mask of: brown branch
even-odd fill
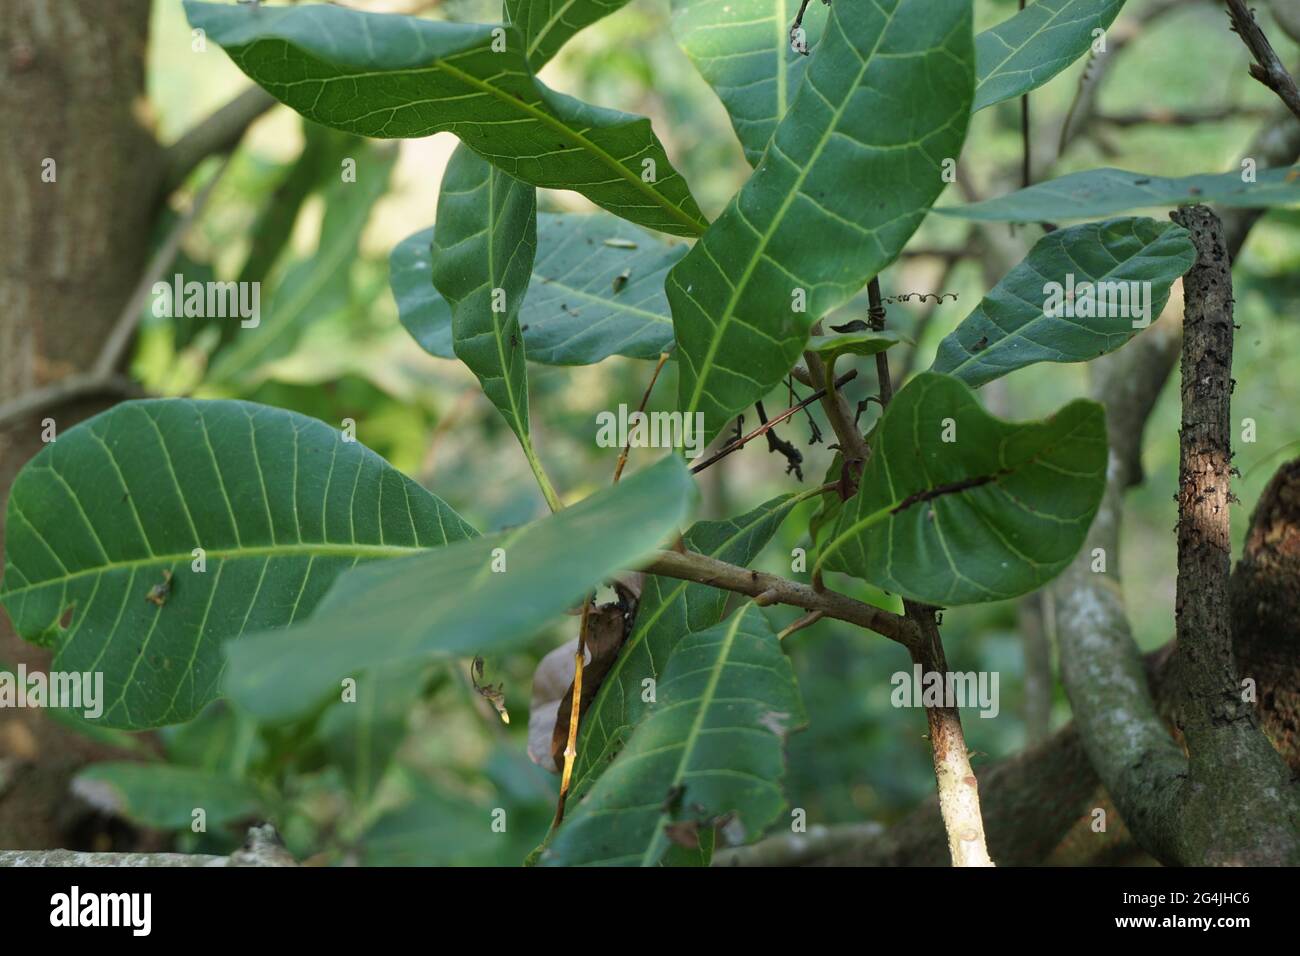
[[[1250,75],[1275,93],[1296,117],[1300,119],[1300,92],[1297,88],[1295,80],[1282,64],[1267,37],[1256,22],[1251,11],[1242,0],[1226,0],[1231,29],[1239,35],[1250,51],[1255,61],[1249,68]]]
[[[769,604],[782,604],[810,611],[822,611],[824,616],[848,622],[877,633],[910,649],[921,640],[919,628],[902,616],[830,590],[817,590],[810,586],[767,573],[744,568],[697,553],[664,550],[658,552],[641,570],[651,574],[699,583],[753,597],[764,595]]]
[[[1203,124],[1238,120],[1248,118],[1261,118],[1270,114],[1266,109],[1236,105],[1224,105],[1196,110],[1175,110],[1164,108],[1156,108],[1126,113],[1096,114],[1094,120],[1097,124],[1125,128],[1143,125],[1166,126],[1193,126]]]
[[[229,152],[237,146],[249,126],[278,101],[259,86],[252,86],[199,122],[164,151],[164,175],[162,181],[162,195],[166,196],[180,186],[188,176],[203,160],[212,155]]]
[[[988,852],[980,806],[977,781],[970,763],[959,712],[955,706],[926,706],[940,811],[948,838],[950,856],[953,866],[994,866]],[[948,674],[948,666],[936,617],[936,609],[914,601],[904,600],[905,616],[917,629],[922,639],[908,646],[913,660],[926,673]],[[884,329],[886,317],[877,276],[868,286],[871,326],[878,331]],[[876,355],[881,407],[887,409],[893,395],[892,381],[886,352]]]
[[[661,372],[671,353],[673,347],[671,344],[660,356],[638,407],[638,412],[644,413],[650,397]],[[618,483],[627,462],[630,450],[630,444],[626,441],[621,450],[617,461],[612,483]]]

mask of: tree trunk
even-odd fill
[[[160,194],[162,151],[147,126],[145,66],[150,0],[5,0],[0,5],[0,56],[5,60],[4,88],[0,98],[0,170],[0,209],[4,210],[7,240],[0,249],[0,405],[90,366],[143,271]],[[67,845],[66,779],[87,760],[104,752],[32,710],[0,710],[0,847],[27,848]],[[0,427],[0,500],[6,500],[15,474],[41,447],[41,420],[50,417],[59,433],[105,406],[100,402],[82,399]],[[17,638],[4,615],[0,614],[0,664],[47,667],[49,655]],[[0,554],[5,546],[0,523]]]

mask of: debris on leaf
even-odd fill
[[[579,722],[586,712],[617,657],[626,637],[626,622],[624,610],[618,603],[608,603],[592,609],[589,615],[586,654],[584,661],[582,689],[579,705]],[[569,653],[568,682],[565,692],[558,705],[551,739],[550,754],[557,767],[562,767],[569,736],[569,725],[572,712],[573,672],[572,662],[577,645]]]
[[[567,744],[569,718],[571,713],[574,661],[578,642],[576,637],[545,655],[534,672],[528,738],[528,755],[533,762],[550,772],[559,773],[563,765],[563,752]],[[644,575],[637,573],[621,576],[612,583],[620,601],[593,608],[589,614],[587,647],[584,657],[583,693],[580,702],[580,718],[587,710],[613,665],[631,628],[644,581]]]
[[[630,268],[628,268],[613,279],[612,286],[612,290],[615,295],[621,292],[626,285],[630,277]]]
[[[833,331],[841,333],[849,333],[867,331],[871,329],[870,325],[865,321],[860,319],[856,319],[838,326],[829,326]]]
[[[145,596],[145,599],[161,608],[166,602],[170,594],[173,576],[172,572],[168,569],[164,569],[162,573],[164,579],[162,583],[153,585]]]
[[[475,691],[492,704],[506,725],[510,722],[508,711],[505,705],[504,688],[504,683],[495,685],[482,683],[484,672],[484,659],[480,656],[476,656],[471,665],[470,676]]]

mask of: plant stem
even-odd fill
[[[557,512],[563,509],[563,504],[550,481],[538,456],[530,440],[521,437],[520,443],[531,470],[551,512]]]
[[[970,763],[959,712],[954,706],[926,707],[941,814],[948,837],[953,866],[994,866],[988,853],[978,794],[978,785]],[[923,671],[946,675],[948,667],[936,618],[936,609],[914,601],[904,600],[905,617],[919,632],[921,639],[909,646],[914,663],[921,665]],[[879,353],[877,359],[881,406],[886,410],[894,392],[886,353]],[[880,331],[885,327],[885,314],[877,278],[873,278],[868,288],[872,325]]]

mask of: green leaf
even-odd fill
[[[425,669],[403,664],[357,675],[355,700],[332,707],[324,714],[317,731],[333,765],[340,767],[347,779],[357,807],[363,807],[373,794],[406,736],[408,719],[428,676]]]
[[[412,784],[412,798],[402,806],[381,817],[365,834],[362,840],[363,859],[366,866],[459,866],[482,865],[501,849],[502,835],[493,830],[493,807],[444,793],[427,782],[417,779]]]
[[[780,814],[786,804],[780,785],[785,769],[783,746],[786,735],[807,722],[792,670],[775,634],[757,606],[749,603],[721,625],[683,637],[673,650],[657,688],[657,701],[632,733],[626,747],[564,823],[538,861],[543,865],[658,865],[673,846],[665,827],[693,820],[708,829],[723,816],[734,814],[727,831],[741,833],[745,842],[759,836]]]
[[[525,337],[529,360],[554,365],[592,364],[614,354],[637,358],[656,358],[673,343],[673,333],[664,283],[668,270],[686,254],[686,246],[666,243],[614,217],[603,214],[541,214],[538,223],[539,253],[524,309]]]
[[[245,818],[263,815],[265,810],[255,789],[240,781],[209,771],[184,767],[134,762],[106,762],[92,765],[78,774],[73,783],[74,791],[98,806],[105,807],[139,825],[164,830],[189,830],[193,821],[193,811],[200,808],[206,813],[206,825],[214,827]]]
[[[800,356],[812,322],[851,297],[896,256],[942,188],[941,162],[958,155],[966,128],[973,85],[973,55],[969,1],[932,5],[886,0],[880,3],[831,9],[830,23],[812,56],[789,114],[782,120],[757,170],[710,229],[668,276],[667,289],[673,313],[679,363],[679,408],[704,414],[706,440],[717,434],[729,419],[777,385]]]
[[[265,740],[259,735],[257,725],[245,715],[236,711],[225,701],[215,700],[194,719],[182,724],[161,729],[158,734],[164,742],[167,759],[170,764],[187,766],[237,779],[245,777],[250,764],[266,757]]]
[[[856,496],[845,504],[817,565],[849,573],[903,597],[943,607],[1011,598],[1041,587],[1063,570],[1078,550],[1103,496],[1107,455],[1104,411],[1097,403],[1075,400],[1043,422],[1006,423],[986,413],[966,384],[947,376],[925,371],[912,380],[893,398],[871,442],[872,452]]]
[[[205,379],[208,384],[231,383],[250,384],[263,375],[267,364],[288,354],[307,328],[324,315],[349,308],[351,295],[350,266],[357,257],[360,240],[375,203],[385,193],[398,150],[364,145],[357,157],[357,182],[334,181],[324,193],[325,214],[316,251],[311,257],[291,264],[279,280],[256,326],[239,327],[230,344],[217,354]],[[240,320],[231,318],[226,321],[235,324]]]
[[[663,667],[677,642],[689,632],[707,629],[722,620],[727,601],[727,593],[705,585],[648,575],[645,580],[633,630],[583,720],[573,772],[572,799],[579,801],[623,746],[628,735],[650,706],[642,700],[645,679],[661,679]],[[786,495],[771,499],[750,512],[729,521],[698,521],[684,535],[684,544],[691,551],[744,567],[753,562],[794,508],[810,495]]]
[[[584,28],[624,7],[629,0],[505,0],[508,21],[519,28],[526,40],[525,53],[528,61],[534,70],[538,70],[554,56],[569,39]]]
[[[11,490],[6,521],[6,563],[0,598],[21,637],[56,649],[52,669],[104,674],[104,725],[137,729],[188,720],[215,698],[223,664],[221,645],[245,632],[284,627],[308,613],[339,574],[361,561],[414,554],[475,533],[454,511],[358,443],[321,422],[287,411],[236,401],[147,400],[125,402],[59,435],[22,469]],[[153,588],[164,585],[164,571],[174,575],[161,606],[148,600]],[[193,548],[205,550],[206,571],[193,571]]]
[[[1117,350],[1162,313],[1172,284],[1195,262],[1195,250],[1185,229],[1172,223],[1140,218],[1125,218],[1055,230],[1041,238],[1023,261],[1010,271],[960,325],[940,343],[932,371],[952,374],[974,388],[1024,366],[1040,362],[1081,362]],[[1094,302],[1115,315],[1076,317],[1078,311]],[[1057,283],[1063,295],[1048,315],[1049,283]],[[1140,315],[1137,308],[1144,298],[1147,306]],[[1074,292],[1067,301],[1064,292]]]
[[[1044,84],[1088,51],[1095,39],[1094,30],[1104,30],[1115,20],[1125,0],[1036,0],[1012,17],[976,37],[977,86],[973,111],[1024,94]]]
[[[1228,206],[1254,208],[1300,205],[1300,167],[1257,170],[1255,183],[1242,182],[1243,171],[1170,178],[1106,168],[1073,173],[1002,196],[976,203],[935,208],[935,212],[960,218],[989,221],[1032,222],[1101,217],[1132,209],[1198,203],[1216,203]]]
[[[609,214],[539,213],[537,225],[538,254],[521,314],[522,337],[528,361],[551,365],[591,365],[615,354],[635,358],[654,359],[673,343],[672,326],[663,285],[668,270],[686,253],[685,245],[668,243]],[[450,308],[432,286],[429,248],[434,230],[428,229],[406,238],[394,250],[391,261],[391,280],[402,323],[426,351],[443,358],[452,358]]]
[[[430,227],[413,234],[396,245],[390,255],[390,283],[401,323],[424,350],[439,358],[452,359],[456,358],[453,346],[451,308],[433,286],[431,252],[434,228]]]
[[[871,356],[887,350],[897,344],[910,342],[906,336],[894,330],[866,331],[814,336],[810,337],[805,350],[820,353],[824,359],[831,361],[845,354],[855,354],[863,356]]]
[[[713,0],[674,0],[672,29],[680,45],[721,100],[751,165],[757,166],[800,83],[809,58],[792,50],[790,33],[799,0],[731,0],[722,4]],[[817,47],[825,21],[819,2],[807,9],[803,24],[808,51]]]
[[[514,530],[478,538],[402,561],[362,567],[340,578],[308,621],[284,633],[258,636],[229,646],[228,693],[260,718],[281,719],[302,713],[338,687],[340,680],[380,665],[497,652],[528,642],[549,620],[580,602],[582,596],[619,569],[634,566],[680,526],[689,511],[694,485],[681,459],[673,455],[560,512]]]
[[[462,144],[453,154],[442,180],[432,248],[432,282],[451,307],[454,352],[479,379],[485,393],[513,430],[530,458],[527,368],[517,319],[531,274],[536,245],[536,191],[497,170]]]
[[[670,163],[647,119],[593,106],[549,90],[529,72],[522,34],[515,27],[441,22],[410,17],[364,13],[334,5],[249,9],[185,1],[191,26],[204,29],[209,39],[223,46],[237,66],[285,104],[320,124],[375,138],[415,138],[448,131],[507,173],[534,186],[577,190],[603,208],[645,226],[678,235],[697,236],[707,226],[685,182]]]

